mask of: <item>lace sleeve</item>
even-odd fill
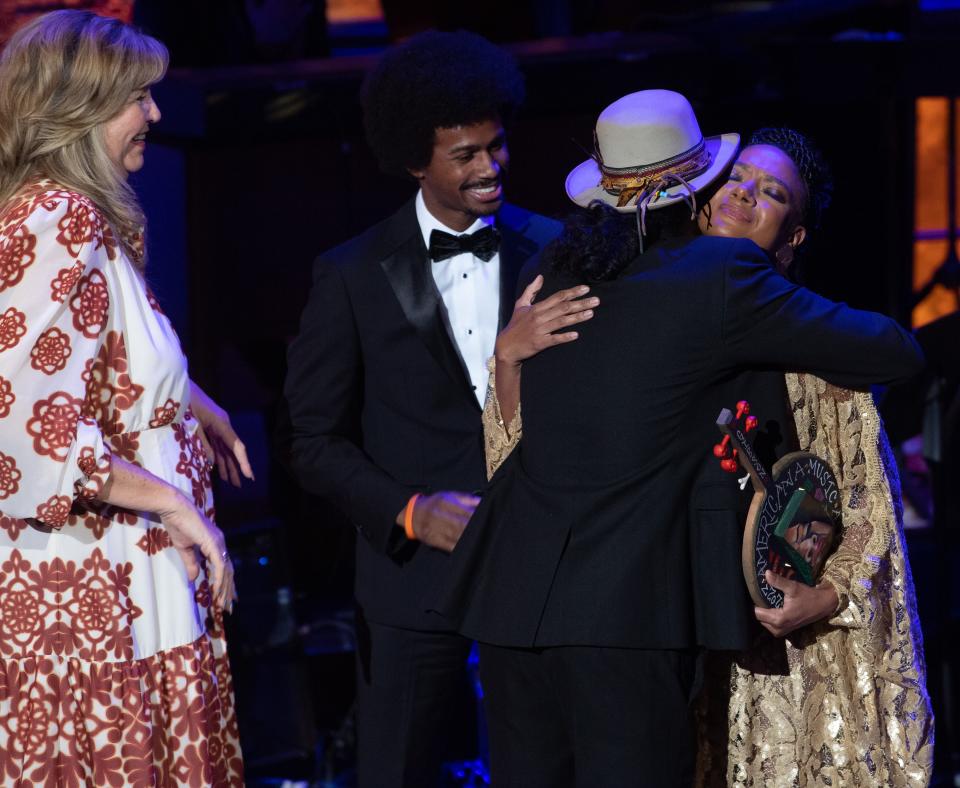
[[[811,375],[787,374],[787,385],[796,420],[801,448],[815,453],[827,460],[835,471],[842,493],[842,526],[840,544],[824,565],[823,576],[835,588],[839,601],[837,611],[828,623],[845,627],[868,627],[876,614],[878,583],[898,527],[899,507],[895,505],[891,489],[897,489],[896,468],[882,461],[889,450],[871,394],[837,388]]]
[[[501,414],[496,392],[495,377],[495,358],[491,357],[487,363],[489,374],[483,417],[484,444],[487,474],[489,480],[516,446],[522,435],[522,422],[519,404],[515,414],[509,425],[505,424]]]

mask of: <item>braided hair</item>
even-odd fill
[[[830,205],[833,188],[832,174],[821,153],[811,140],[796,130],[784,127],[774,128],[760,128],[752,134],[747,145],[770,145],[783,151],[793,162],[803,181],[806,191],[801,219],[810,230],[819,229],[825,209]]]

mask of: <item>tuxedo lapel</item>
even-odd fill
[[[472,402],[477,403],[466,370],[450,335],[442,301],[430,271],[428,255],[414,215],[413,222],[415,231],[389,255],[381,260],[380,264],[395,294],[406,317],[436,360],[455,382],[469,397]]]
[[[431,273],[429,259],[418,224],[414,204],[412,200],[397,215],[385,233],[385,240],[392,251],[379,262],[406,317],[436,360],[473,403],[477,402],[469,377],[451,334],[443,303]],[[502,237],[499,253],[500,276],[499,331],[509,322],[515,301],[518,275],[526,262],[537,252],[541,245],[530,226],[530,213],[506,204],[497,215],[496,225]]]

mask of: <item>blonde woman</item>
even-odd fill
[[[212,522],[210,470],[198,417],[207,421],[223,460],[225,443],[233,443],[232,457],[248,473],[242,448],[216,408],[190,381],[176,334],[144,283],[143,215],[126,176],[143,166],[146,134],[160,114],[149,90],[165,73],[168,54],[161,43],[119,22],[85,12],[57,11],[38,18],[14,35],[0,57],[0,724],[0,784],[89,785],[243,785],[229,668],[222,638],[222,610],[234,601],[233,572],[220,530]]]

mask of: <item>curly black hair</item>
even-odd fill
[[[784,127],[774,128],[769,127],[759,129],[752,134],[747,145],[769,145],[779,148],[793,161],[805,185],[806,193],[801,220],[813,231],[819,228],[825,211],[830,204],[833,188],[832,174],[820,151],[809,138],[794,129]]]
[[[408,170],[426,167],[431,161],[435,129],[475,124],[496,117],[507,126],[524,99],[524,80],[512,55],[478,35],[466,31],[448,32],[429,31],[415,36],[386,52],[365,79],[360,95],[367,139],[384,173],[406,175]]]
[[[606,203],[595,201],[585,209],[579,209],[567,218],[561,235],[545,248],[544,256],[554,271],[579,281],[593,283],[615,279],[640,252],[636,213],[622,213]],[[678,200],[677,204],[647,212],[644,245],[648,247],[661,240],[681,235],[688,231],[691,224],[689,208],[684,202]]]

